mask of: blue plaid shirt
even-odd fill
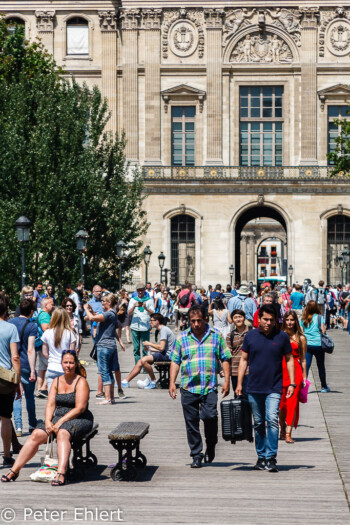
[[[219,371],[219,361],[229,361],[231,358],[231,353],[227,348],[223,337],[219,332],[207,325],[206,332],[200,342],[192,332],[190,328],[179,335],[170,356],[171,360],[180,366],[181,372],[181,387],[184,389],[196,394],[206,394],[217,389],[217,375]]]

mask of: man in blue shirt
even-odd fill
[[[215,301],[213,300],[219,297],[222,299],[224,299],[225,296],[224,295],[221,291],[222,289],[221,284],[217,284],[215,288],[215,291],[210,293],[210,302],[211,302]]]
[[[296,283],[295,288],[296,291],[291,294],[290,297],[291,305],[291,309],[296,311],[297,314],[300,322],[301,314],[302,316],[302,311],[304,300],[304,295],[301,291],[301,285],[297,284]]]
[[[237,289],[238,295],[233,297],[228,301],[227,308],[231,315],[234,310],[244,310],[246,318],[245,323],[247,326],[252,327],[253,325],[253,318],[257,308],[256,304],[252,297],[250,297],[251,291],[247,285],[242,284],[238,290]]]
[[[99,285],[94,285],[92,293],[93,293],[93,297],[88,303],[92,308],[95,314],[99,314],[103,312],[102,301],[101,303],[102,293],[102,287]],[[94,341],[96,335],[97,323],[93,322],[91,324],[91,335]],[[87,319],[87,317],[84,318]]]
[[[239,365],[237,387],[235,392],[238,396],[242,395],[242,389],[243,381],[246,370],[249,364],[248,384],[246,389],[254,420],[255,443],[258,460],[253,469],[258,470],[267,470],[271,472],[277,472],[276,459],[278,448],[279,416],[279,408],[283,385],[282,361],[285,356],[290,382],[287,392],[287,398],[292,396],[296,387],[295,382],[295,376],[294,361],[289,336],[284,332],[276,328],[277,320],[276,311],[272,305],[263,305],[259,311],[259,329],[250,331],[245,337],[243,342],[241,359]]]

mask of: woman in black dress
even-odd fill
[[[62,367],[65,374],[54,379],[49,394],[45,416],[45,422],[39,423],[24,445],[16,461],[7,474],[1,477],[2,482],[16,481],[22,467],[37,453],[39,446],[47,442],[48,435],[53,434],[57,436],[58,471],[56,477],[52,482],[52,486],[60,486],[66,483],[65,477],[71,449],[71,441],[83,435],[93,428],[93,414],[88,410],[89,388],[87,381],[80,374],[80,367],[75,350],[65,350],[62,354]]]

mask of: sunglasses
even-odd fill
[[[73,308],[73,305],[69,304],[68,304],[64,307],[67,308]]]
[[[74,356],[78,355],[77,354],[76,350],[75,350],[67,349],[69,350],[65,350],[62,352],[62,356],[64,356],[66,354],[70,354]]]

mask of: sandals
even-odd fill
[[[96,403],[96,405],[101,405],[116,404],[115,399],[111,399],[109,400],[103,399],[105,400]]]
[[[292,444],[296,442],[292,439],[291,434],[292,433],[286,433],[285,442],[291,444]]]
[[[2,475],[1,480],[1,482],[8,483],[6,482],[16,481],[19,475],[19,472],[17,472],[13,471],[10,467],[8,474],[6,475]],[[13,475],[10,479],[9,476],[12,472]]]
[[[52,486],[62,486],[66,484],[67,484],[66,475],[66,473],[61,473],[57,472],[56,477],[51,483]],[[59,480],[60,476],[63,476],[63,481]]]

